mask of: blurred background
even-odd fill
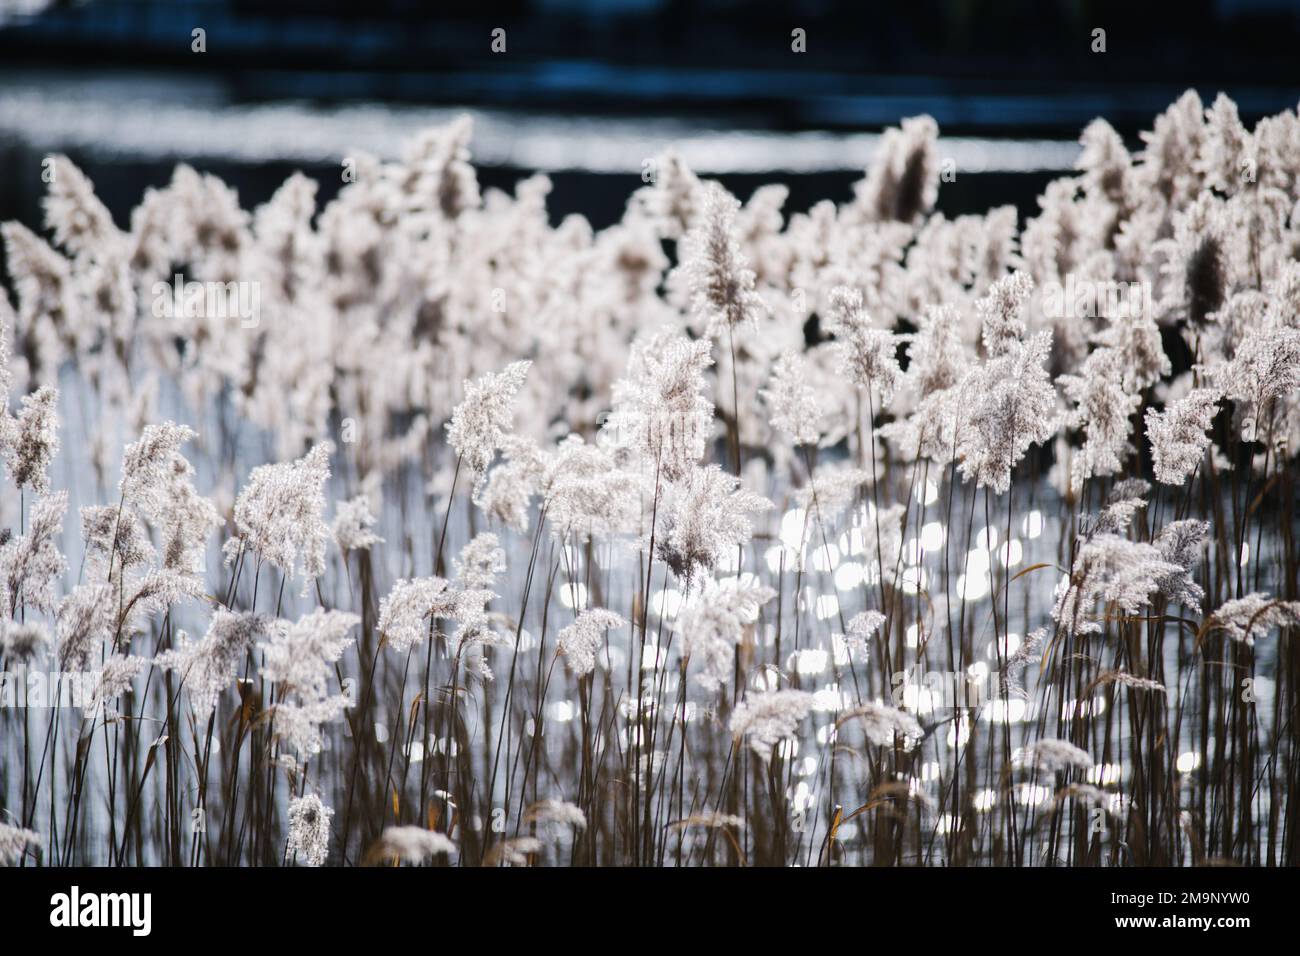
[[[744,199],[758,183],[780,180],[792,187],[788,210],[805,209],[819,198],[846,200],[884,127],[921,112],[936,117],[944,135],[941,153],[956,160],[957,180],[942,187],[939,208],[952,215],[1011,201],[1027,214],[1044,183],[1074,163],[1077,136],[1089,119],[1102,114],[1130,141],[1189,85],[1209,102],[1220,89],[1236,98],[1244,121],[1294,106],[1300,98],[1300,4],[1281,0],[1191,0],[1169,5],[1097,0],[912,0],[888,5],[846,0],[787,2],[720,0],[480,0],[466,4],[389,0],[0,0],[0,218],[38,221],[40,158],[53,150],[67,153],[86,170],[121,224],[145,187],[166,181],[175,162],[185,161],[230,180],[247,208],[265,200],[286,175],[299,168],[320,180],[322,202],[339,189],[339,162],[356,149],[394,157],[412,132],[468,111],[475,119],[474,159],[484,185],[507,187],[531,171],[552,175],[551,214],[585,213],[597,227],[616,221],[646,159],[674,143],[699,173],[720,179]],[[1093,52],[1102,29],[1105,53]]]

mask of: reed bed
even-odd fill
[[[297,174],[251,213],[219,179],[184,166],[117,224],[68,158],[45,163],[47,239],[15,222],[2,226],[12,295],[0,294],[3,481],[0,560],[0,861],[18,865],[1147,866],[1300,863],[1296,634],[1300,632],[1296,454],[1300,446],[1300,123],[1293,111],[1244,127],[1226,96],[1207,108],[1189,91],[1157,119],[1136,153],[1100,118],[1083,131],[1077,173],[1051,183],[1023,226],[1011,207],[950,219],[934,209],[950,165],[928,116],[890,130],[851,199],[786,215],[784,186],[762,186],[744,204],[669,153],[647,160],[620,223],[597,232],[578,216],[550,223],[544,175],[480,195],[465,121],[422,135],[399,161],[347,157],[339,196],[318,210],[314,182]]]

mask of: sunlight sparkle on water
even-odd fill
[[[661,617],[672,619],[676,617],[684,601],[684,594],[675,588],[668,588],[655,592],[652,598],[651,606],[655,613]]]
[[[642,653],[642,668],[652,670],[657,669],[666,662],[667,655],[666,650],[652,643],[648,642],[643,646]]]
[[[980,712],[980,719],[987,723],[1019,723],[1026,719],[1028,706],[1026,701],[1013,697],[1008,699],[996,699],[989,701],[988,705]]]
[[[550,720],[561,723],[566,723],[572,721],[576,715],[576,708],[573,701],[564,700],[555,702],[548,706],[548,716]]]
[[[946,742],[949,747],[961,747],[966,745],[970,738],[972,725],[971,720],[968,716],[961,716],[955,721],[949,723],[946,735]]]
[[[825,544],[817,547],[812,553],[812,565],[815,570],[823,572],[833,570],[838,564],[841,554],[834,544]]]
[[[838,684],[832,683],[814,692],[813,699],[813,710],[820,713],[836,713],[852,708],[852,701],[849,694],[841,691]],[[819,740],[823,737],[819,731]]]
[[[1082,702],[1076,699],[1069,699],[1062,703],[1061,713],[1064,720],[1070,720],[1077,716],[1085,718],[1098,716],[1104,713],[1106,709],[1105,697],[1097,696]]]
[[[1178,756],[1176,764],[1177,770],[1182,773],[1190,773],[1200,767],[1201,763],[1201,758],[1199,753],[1194,751],[1185,751]]]
[[[854,527],[839,536],[838,547],[842,553],[856,556],[865,553],[866,547],[866,539],[863,529]]]
[[[837,616],[839,612],[839,602],[837,596],[833,594],[824,594],[817,597],[815,608],[815,614],[818,620],[825,620]]]
[[[562,585],[559,592],[560,601],[566,607],[580,610],[587,607],[587,590],[584,584],[577,583]]]
[[[1110,763],[1097,764],[1087,772],[1086,778],[1091,784],[1102,786],[1119,784],[1122,780],[1124,770],[1122,764]]]
[[[974,576],[960,575],[957,581],[957,592],[964,601],[977,601],[990,593],[990,582],[987,574],[982,573]]]
[[[814,793],[805,781],[800,781],[794,789],[793,793],[790,797],[789,809],[794,813],[806,813],[815,806],[816,798]]]
[[[829,657],[827,650],[817,649],[803,649],[791,655],[794,669],[801,675],[815,675],[823,673],[827,668]]]
[[[864,578],[864,568],[861,563],[849,561],[842,564],[835,570],[834,583],[837,590],[853,590],[862,585]]]
[[[1014,655],[1021,644],[1021,636],[1013,631],[1004,635],[1001,640],[1001,656],[1004,661]],[[989,641],[986,652],[986,657],[990,660],[998,660],[998,641]]]
[[[807,514],[804,509],[796,508],[786,512],[782,518],[779,535],[782,544],[788,549],[795,552],[802,551],[807,524]]]
[[[925,524],[921,530],[920,540],[921,548],[928,553],[942,550],[945,537],[944,525],[940,522],[936,521]]]
[[[939,493],[939,489],[936,483],[927,479],[923,486],[918,486],[915,491],[914,495],[917,501],[924,505],[929,505],[934,503],[938,499]]]
[[[919,567],[910,567],[903,570],[899,580],[901,589],[906,593],[915,594],[926,588],[928,581],[928,576],[925,570]]]
[[[1015,788],[1015,800],[1022,805],[1029,806],[1040,806],[1050,800],[1053,794],[1052,788],[1044,785],[1024,783]]]

